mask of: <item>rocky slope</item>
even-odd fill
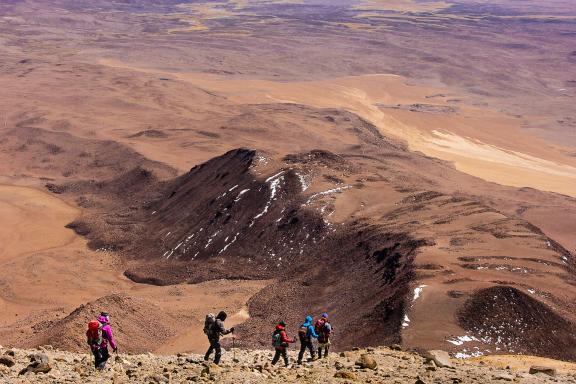
[[[529,222],[498,210],[505,207],[456,190],[449,184],[460,174],[445,165],[411,152],[379,135],[370,125],[357,121],[353,136],[361,143],[364,156],[318,150],[274,157],[249,149],[235,149],[197,166],[177,178],[163,180],[142,166],[102,182],[81,181],[51,187],[57,192],[90,203],[85,215],[68,226],[87,238],[92,249],[119,251],[129,263],[123,273],[134,282],[158,285],[193,284],[212,279],[276,279],[249,301],[250,318],[241,328],[240,345],[255,348],[266,346],[267,336],[260,331],[281,318],[296,325],[306,313],[330,312],[341,335],[337,349],[398,343],[413,347],[440,348],[468,355],[507,351],[576,360],[573,302],[570,298],[575,282],[574,260],[568,251]],[[494,286],[510,293],[507,303],[496,303],[493,310],[485,310],[483,290]],[[563,320],[550,342],[542,343],[539,335],[555,324],[538,313],[549,313]],[[424,163],[429,171],[443,173],[449,181],[425,183],[417,168]],[[418,313],[420,291],[426,304],[429,293],[436,293],[433,306]],[[530,332],[521,333],[514,330],[520,318],[530,325]],[[442,323],[443,334],[429,331],[429,324]],[[508,190],[494,188],[494,197],[508,196]],[[470,337],[475,342],[463,346],[458,337]],[[506,307],[517,308],[508,314]],[[476,181],[482,189],[486,184]]]
[[[556,361],[547,361],[548,366],[538,366],[522,365],[520,358],[509,357],[509,366],[504,362],[481,361],[465,362],[452,359],[443,351],[407,352],[385,347],[353,350],[337,354],[333,353],[326,359],[287,368],[269,365],[273,352],[261,350],[233,350],[225,352],[222,365],[205,364],[200,355],[180,354],[176,356],[138,355],[120,354],[112,358],[105,371],[99,373],[93,368],[90,355],[57,351],[48,346],[37,350],[0,349],[0,383],[181,383],[204,382],[235,383],[283,383],[288,382],[311,383],[348,383],[352,382],[413,384],[440,383],[503,383],[507,382],[528,383],[576,383],[576,366]],[[295,351],[290,354],[293,360]]]

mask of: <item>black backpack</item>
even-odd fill
[[[209,337],[213,336],[214,331],[213,329],[216,323],[216,318],[214,314],[210,313],[208,314],[207,314],[205,318],[205,322],[203,330],[205,334]]]

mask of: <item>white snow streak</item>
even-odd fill
[[[245,189],[241,191],[240,191],[238,195],[237,196],[234,201],[237,202],[241,199],[241,196],[251,190],[249,189]]]
[[[251,228],[256,220],[261,217],[268,212],[273,200],[274,200],[277,193],[278,188],[283,178],[280,175],[285,172],[283,171],[277,174],[266,179],[266,182],[270,182],[271,195],[265,206],[263,210],[253,218],[249,226]]]
[[[420,285],[414,289],[414,292],[413,301],[416,301],[420,296],[423,290],[423,288],[427,287],[427,285]]]
[[[219,252],[219,254],[223,253],[224,251],[236,241],[238,236],[240,233],[238,232],[231,241],[231,242],[225,245]]]
[[[303,193],[305,191],[309,188],[310,184],[311,183],[306,182],[304,176],[298,173],[297,174],[297,175],[300,181],[302,188]]]
[[[278,173],[272,176],[271,176],[264,181],[267,182],[267,183],[275,179],[279,176],[283,174],[286,171],[282,171]]]
[[[308,198],[306,204],[308,204],[315,198],[319,196],[322,196],[335,193],[341,193],[343,190],[351,188],[351,186],[345,186],[341,187],[335,188],[314,194]]]
[[[446,340],[450,343],[459,346],[465,343],[465,342],[478,341],[480,341],[478,339],[473,336],[466,335],[462,336],[459,336],[453,339]]]

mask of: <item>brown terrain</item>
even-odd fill
[[[202,331],[204,314],[224,309],[232,315],[239,347],[267,348],[273,323],[283,318],[294,328],[306,313],[329,312],[335,328],[334,350],[400,344],[406,349],[443,349],[457,358],[473,359],[483,355],[520,354],[576,361],[576,68],[576,8],[571,0],[533,1],[264,1],[132,1],[7,0],[0,6],[0,344],[24,348],[48,345],[76,352],[82,351],[85,323],[101,310],[109,311],[123,352],[200,352],[207,346]]]

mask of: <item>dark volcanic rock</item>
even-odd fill
[[[267,278],[275,276],[307,249],[322,238],[326,231],[326,225],[319,214],[302,206],[301,185],[297,176],[291,169],[282,169],[263,180],[255,177],[250,171],[255,155],[254,151],[238,149],[193,168],[190,172],[164,185],[160,197],[146,207],[145,226],[130,251],[141,259],[148,259],[152,264],[127,271],[126,275],[145,282],[151,276],[157,280],[197,282],[217,278]]]
[[[502,350],[518,352],[529,354],[554,357],[559,359],[570,360],[576,359],[576,327],[571,323],[553,311],[551,308],[517,289],[509,286],[496,286],[479,290],[468,300],[460,311],[458,320],[461,326],[475,335],[479,338],[492,342]]]
[[[291,322],[299,322],[301,314],[296,318],[294,308],[305,308],[312,313],[328,310],[338,319],[334,325],[339,331],[339,347],[400,343],[400,329],[410,283],[415,277],[412,264],[417,249],[426,244],[403,233],[393,232],[378,224],[355,221],[345,225],[331,226],[317,209],[309,208],[310,196],[303,193],[303,182],[291,164],[300,164],[345,172],[353,172],[348,161],[336,154],[320,150],[286,157],[287,166],[267,171],[266,176],[256,176],[253,170],[258,154],[248,149],[236,149],[193,168],[188,173],[170,181],[160,181],[146,169],[138,168],[110,181],[75,186],[81,193],[91,190],[96,197],[105,196],[119,202],[114,214],[105,217],[95,216],[90,223],[90,230],[79,223],[72,223],[71,227],[88,235],[89,246],[96,249],[119,250],[134,261],[124,275],[136,282],[159,285],[187,282],[193,283],[222,278],[231,279],[263,279],[274,278],[278,281],[256,295],[249,303],[251,318],[243,327],[240,345],[255,346],[268,339],[266,326],[280,316]],[[374,328],[383,330],[374,335]]]
[[[529,370],[530,375],[531,374],[542,373],[552,377],[556,376],[556,369],[554,368],[542,366],[531,366]]]
[[[11,367],[15,365],[15,363],[14,358],[8,355],[2,355],[4,356],[0,356],[0,365],[5,365],[3,366]]]

